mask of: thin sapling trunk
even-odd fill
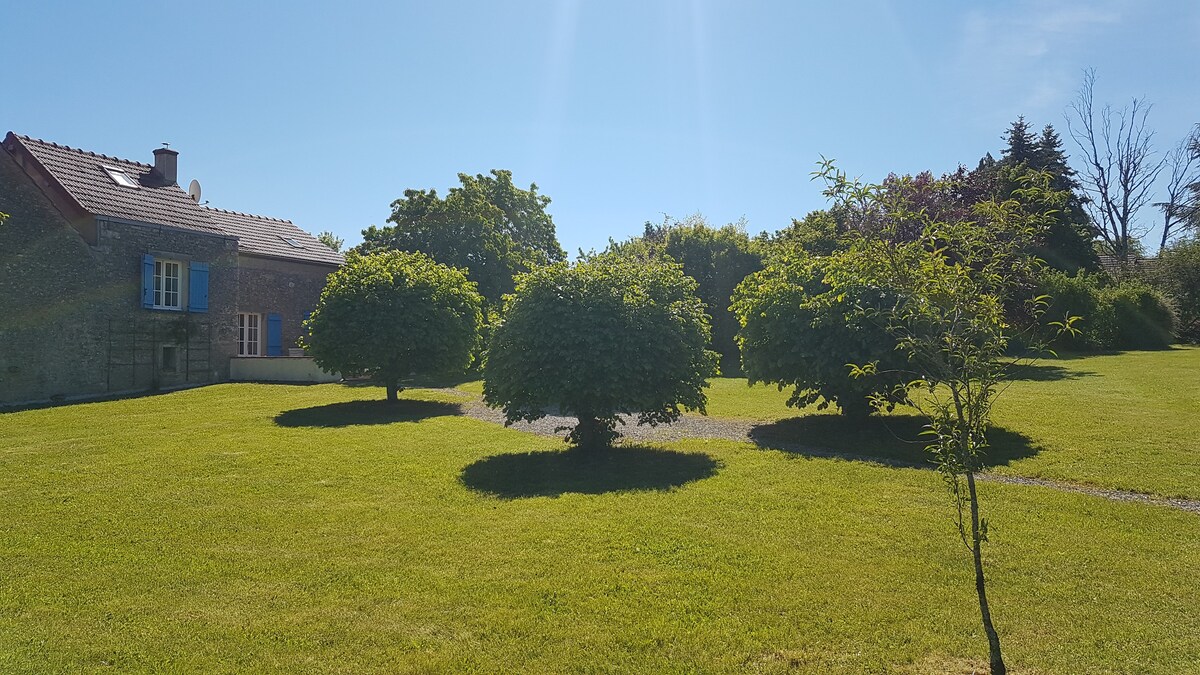
[[[989,645],[989,661],[992,675],[1003,675],[1007,672],[1002,656],[998,634],[992,622],[986,591],[981,546],[986,534],[981,531],[978,501],[973,470],[968,470],[966,474],[970,503],[972,538],[971,550],[973,558],[976,582],[976,588],[982,621]]]

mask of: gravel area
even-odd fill
[[[736,420],[722,420],[692,416],[685,416],[672,425],[638,426],[635,418],[626,420],[626,425],[618,425],[617,429],[626,441],[664,442],[693,438],[712,438],[737,441],[747,441],[753,424]],[[574,417],[549,415],[533,423],[519,422],[512,424],[510,428],[539,435],[561,437],[565,436],[565,432],[555,432],[556,427],[574,426],[577,421]],[[501,411],[489,408],[476,399],[461,404],[464,414],[473,418],[504,425],[504,416]]]
[[[1095,496],[1117,501],[1138,502],[1170,507],[1200,515],[1200,500],[1177,498],[1167,498],[1129,491],[1117,490],[1077,484],[1054,481],[1045,479],[991,474],[980,474],[981,479],[997,482],[1022,485],[1032,485]]]
[[[866,456],[807,446],[789,440],[756,433],[756,429],[765,425],[751,421],[710,418],[688,415],[671,425],[636,426],[636,418],[617,428],[625,441],[666,442],[687,439],[716,439],[754,443],[762,447],[811,456],[869,462],[887,466],[911,468],[928,468],[929,464],[922,464],[886,458]],[[1200,515],[1200,499],[1167,498],[1128,491],[1110,489],[1044,479],[983,473],[977,476],[981,480],[1020,485],[1030,485],[1089,495],[1116,501],[1145,503],[1173,508]],[[520,422],[513,424],[511,428],[543,436],[562,437],[566,434],[554,430],[559,427],[575,425],[575,418],[549,415],[533,423]],[[487,407],[477,397],[461,403],[462,413],[473,418],[502,425],[505,419],[501,412]],[[465,394],[460,390],[448,389],[444,391],[458,395]]]

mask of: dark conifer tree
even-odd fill
[[[1032,167],[1038,152],[1038,143],[1034,135],[1030,130],[1030,125],[1025,121],[1023,116],[1019,116],[1011,125],[1005,136],[1008,146],[1003,152],[1003,162],[1010,165],[1015,165],[1023,162]]]
[[[1004,135],[1007,144],[1000,161],[996,161],[989,152],[980,162],[976,174],[991,177],[976,182],[983,184],[993,184],[997,198],[1009,199],[1020,186],[999,178],[999,169],[1003,167],[1020,168],[1050,173],[1052,189],[1071,193],[1068,202],[1049,227],[1037,254],[1053,267],[1073,274],[1081,269],[1094,270],[1098,268],[1098,261],[1092,243],[1093,236],[1090,221],[1084,208],[1079,184],[1063,150],[1061,139],[1051,125],[1046,125],[1039,136],[1033,133],[1028,122],[1022,116],[1012,123]]]
[[[1075,179],[1076,173],[1069,165],[1063,149],[1062,141],[1052,125],[1047,124],[1043,129],[1036,143],[1033,156],[1033,161],[1029,162],[1030,168],[1049,172],[1054,178],[1052,185],[1055,189],[1076,191],[1080,186],[1079,182]]]
[[[998,164],[997,160],[993,156],[990,152],[987,152],[984,157],[980,159],[975,171],[980,172],[989,172],[995,169]]]
[[[1049,173],[1051,177],[1051,188],[1069,192],[1070,196],[1066,205],[1057,215],[1056,222],[1050,227],[1042,256],[1055,267],[1072,273],[1080,269],[1091,270],[1098,269],[1098,259],[1091,242],[1093,238],[1091,223],[1083,205],[1079,182],[1076,178],[1076,172],[1069,166],[1061,139],[1052,126],[1048,123],[1043,129],[1035,145],[1033,161],[1029,164],[1030,168]]]

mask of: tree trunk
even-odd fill
[[[589,449],[600,447],[605,444],[601,441],[601,424],[597,418],[585,415],[578,416],[578,423],[575,431],[578,447]]]
[[[985,579],[982,565],[979,509],[973,470],[966,472],[970,501],[972,540],[972,551],[975,571],[977,595],[981,612],[982,621],[989,644],[989,654],[990,668],[992,675],[1005,675],[1007,671],[1002,658],[1000,642],[992,621],[985,588]]]
[[[391,381],[386,384],[387,396],[387,401],[390,403],[396,403],[398,400],[398,393],[400,389],[398,383],[394,381]]]
[[[856,393],[838,397],[837,402],[839,408],[842,414],[848,419],[857,423],[862,423],[869,419],[873,409],[871,404],[865,394]]]

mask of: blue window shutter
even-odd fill
[[[282,356],[282,318],[280,314],[272,313],[267,316],[267,337],[266,356]]]
[[[208,290],[209,268],[208,263],[192,261],[190,265],[188,292],[189,296],[188,305],[188,310],[192,312],[208,312]]]
[[[142,258],[142,306],[145,308],[152,308],[154,300],[154,276],[155,260],[153,256],[149,254],[144,254]]]

